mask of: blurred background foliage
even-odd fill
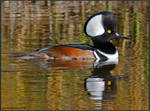
[[[148,1],[46,1],[39,1],[33,0],[31,1],[1,1],[2,13],[2,109],[50,109],[59,110],[74,109],[78,110],[85,109],[95,109],[94,102],[88,99],[88,94],[83,89],[84,79],[91,74],[89,70],[83,70],[83,72],[67,72],[63,70],[53,69],[52,68],[44,69],[25,61],[21,60],[16,61],[8,60],[8,56],[18,53],[28,53],[39,48],[45,47],[49,45],[66,44],[92,44],[91,40],[84,33],[84,25],[87,19],[92,15],[98,12],[105,11],[111,11],[118,17],[118,33],[131,37],[131,41],[123,40],[113,42],[119,50],[119,65],[112,71],[112,75],[115,76],[129,75],[128,80],[118,82],[117,86],[118,88],[117,99],[111,101],[103,101],[102,109],[107,110],[148,110],[148,64],[149,60],[148,55],[148,36],[149,32],[148,11],[149,5]]]

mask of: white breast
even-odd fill
[[[109,63],[110,64],[118,64],[118,51],[116,50],[117,51],[113,54],[107,54],[97,49],[96,49],[99,53],[106,57],[107,57],[108,60],[104,62],[107,64]],[[99,62],[101,59],[95,51],[94,50],[94,54],[96,58],[96,61],[94,62]]]

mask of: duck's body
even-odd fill
[[[40,58],[48,60],[54,59],[69,60],[85,60],[90,59],[98,61],[96,62],[103,61],[107,61],[112,62],[110,61],[116,59],[117,62],[118,60],[118,52],[114,45],[111,43],[110,42],[111,39],[119,38],[123,38],[128,39],[128,37],[124,37],[119,35],[116,31],[117,20],[115,16],[110,12],[100,12],[90,17],[85,24],[84,30],[85,34],[91,38],[93,42],[94,46],[78,44],[62,45],[55,46],[51,46],[44,48],[38,50],[32,53],[25,55],[21,56],[17,56],[17,58],[27,59]]]
[[[94,47],[87,45],[73,44],[73,45],[72,44],[68,45],[64,45],[52,46],[45,48],[40,49],[28,55],[33,56],[37,58],[50,59],[56,59],[71,60],[77,60],[77,59],[79,60],[94,59],[93,50],[94,52]]]
[[[51,46],[36,50],[36,51],[29,54],[18,56],[14,56],[21,59],[40,59],[51,60],[55,59],[68,60],[90,60],[88,59],[94,60],[96,59],[97,61],[102,60],[100,61],[105,61],[109,59],[107,56],[113,58],[117,58],[118,56],[118,52],[111,42],[109,45],[109,43],[107,44],[99,44],[101,48],[101,50],[89,45],[81,44],[71,44],[65,45]],[[106,46],[108,47],[103,47]]]

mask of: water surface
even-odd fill
[[[140,2],[136,1],[121,2],[117,1],[96,1],[57,1],[53,2],[49,1],[40,1],[36,2],[24,1],[3,1],[2,4],[2,90],[2,109],[17,110],[25,109],[29,110],[92,110],[96,109],[109,110],[148,110],[148,8],[149,6],[147,1]],[[54,65],[52,61],[50,64],[45,61],[19,60],[8,59],[9,56],[27,53],[29,53],[35,50],[49,45],[66,44],[92,44],[91,40],[84,34],[83,30],[84,24],[89,17],[94,14],[101,11],[111,11],[118,17],[118,33],[131,37],[131,41],[124,40],[112,41],[119,51],[119,63],[116,65],[109,65],[98,68],[93,68],[93,63],[88,61],[82,63],[80,62],[71,61],[64,63],[58,61]]]

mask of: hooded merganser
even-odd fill
[[[29,54],[18,56],[16,56],[16,58],[25,59],[30,59],[39,58],[49,60],[54,59],[73,60],[79,60],[96,59],[97,62],[102,61],[107,61],[111,62],[111,59],[118,61],[118,52],[114,45],[111,42],[110,44],[110,40],[120,38],[129,39],[129,37],[120,36],[116,31],[117,19],[115,15],[110,12],[100,12],[90,17],[85,24],[84,29],[85,34],[91,38],[93,42],[94,46],[78,44],[60,45],[55,46],[51,46],[37,50],[36,51]]]

